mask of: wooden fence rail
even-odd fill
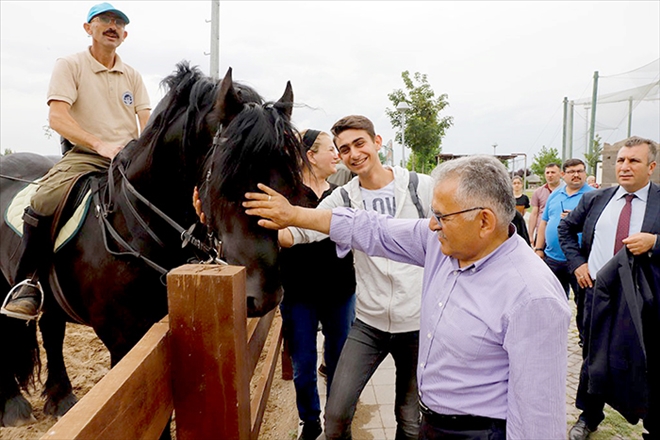
[[[176,416],[176,435],[178,440],[214,438],[257,440],[282,341],[281,320],[275,310],[260,319],[246,319],[245,270],[241,267],[224,266],[185,265],[168,273],[169,316],[153,326],[140,342],[41,439],[104,439],[111,438],[158,439],[174,408]],[[250,379],[255,372],[262,350],[267,354],[256,374],[256,386],[250,397]]]

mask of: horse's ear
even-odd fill
[[[277,108],[281,109],[281,111],[286,117],[290,119],[292,114],[293,105],[294,101],[292,87],[290,81],[288,81],[283,95],[277,102]]]
[[[226,127],[243,108],[243,103],[241,100],[234,87],[232,77],[232,68],[229,68],[224,78],[222,79],[220,87],[216,96],[215,105],[215,112],[218,116],[218,122]]]

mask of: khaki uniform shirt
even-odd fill
[[[133,139],[138,139],[138,129],[137,112],[150,108],[149,98],[140,74],[134,69],[123,63],[117,54],[113,69],[108,69],[95,59],[88,50],[57,60],[54,69],[49,87],[47,102],[55,100],[66,102],[71,105],[70,114],[82,129],[94,135],[106,143],[124,146]],[[104,172],[111,165],[109,159],[88,148],[76,145],[53,167],[41,182],[39,187],[31,200],[32,209],[43,216],[51,216],[55,214],[60,204],[79,178],[87,173]]]
[[[96,136],[106,143],[123,146],[133,139],[138,138],[138,125],[135,113],[150,108],[149,98],[140,74],[133,68],[123,63],[118,54],[113,69],[107,68],[93,58],[89,49],[85,51],[56,60],[48,92],[47,103],[56,100],[66,102],[71,105],[70,113],[82,129]]]

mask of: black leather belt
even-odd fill
[[[421,411],[428,422],[436,428],[459,431],[480,430],[487,430],[495,427],[503,429],[507,426],[505,420],[480,416],[466,415],[449,415],[436,413],[427,407],[420,400],[420,405]]]

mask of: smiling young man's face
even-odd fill
[[[377,134],[373,140],[366,130],[360,129],[347,129],[336,136],[335,140],[339,153],[341,159],[348,168],[357,175],[363,175],[369,172],[375,165],[380,164],[380,159],[378,155],[378,151],[382,144],[382,138]]]

